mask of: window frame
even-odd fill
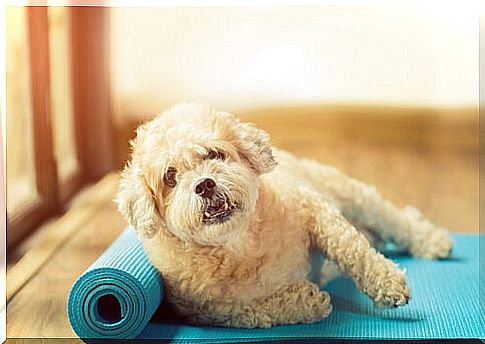
[[[9,251],[17,245],[43,222],[50,217],[61,214],[66,208],[68,201],[87,183],[97,181],[104,175],[115,168],[111,117],[108,49],[107,8],[69,7],[71,46],[71,59],[70,64],[73,101],[73,116],[75,152],[79,164],[77,170],[62,181],[58,178],[53,138],[53,130],[50,101],[49,36],[48,6],[27,6],[26,11],[27,37],[29,46],[30,76],[32,103],[35,178],[38,197],[14,213],[7,211],[7,250]],[[7,120],[14,118],[7,115]]]
[[[26,11],[27,37],[29,49],[31,94],[32,105],[35,178],[38,197],[33,201],[29,203],[21,210],[11,215],[7,208],[7,249],[19,241],[39,223],[44,219],[56,212],[57,208],[56,196],[57,192],[57,168],[54,156],[50,115],[50,88],[42,85],[49,85],[49,68],[47,10],[43,7],[27,7]],[[7,120],[15,120],[11,117],[7,116]]]

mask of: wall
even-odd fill
[[[447,106],[478,105],[478,15],[469,7],[329,6],[317,7],[185,8],[113,8],[111,12],[113,105],[118,120],[131,120],[148,116],[174,102],[187,99],[204,101],[233,110],[269,105],[339,102]]]

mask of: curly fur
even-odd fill
[[[403,247],[415,256],[432,259],[446,257],[450,254],[452,243],[446,230],[431,223],[412,207],[401,209],[381,197],[374,187],[348,177],[335,168],[308,160],[301,160],[270,145],[268,134],[250,124],[240,122],[231,114],[198,104],[186,103],[175,106],[138,129],[136,138],[132,143],[132,159],[123,172],[117,199],[119,210],[138,231],[151,260],[163,275],[168,301],[178,313],[192,323],[251,328],[293,323],[317,321],[329,315],[332,309],[329,295],[309,280],[309,250],[316,247],[333,263],[324,265],[323,272],[338,270],[350,276],[360,290],[368,295],[377,305],[397,307],[408,303],[409,293],[404,273],[376,249],[381,242],[391,241]],[[203,215],[208,201],[194,191],[197,183],[204,178],[212,178],[217,185],[214,197],[223,198],[236,208],[226,222],[206,223]],[[175,187],[164,184],[164,174],[170,166],[177,170]],[[223,157],[208,159],[207,155],[212,149],[223,153]]]

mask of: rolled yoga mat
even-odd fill
[[[70,292],[68,299],[68,315],[72,328],[79,337],[85,339],[94,338],[98,339],[107,338],[115,339],[128,338],[134,338],[142,332],[159,306],[163,297],[162,281],[158,272],[150,263],[144,252],[142,245],[133,227],[128,227],[98,259],[77,279]]]

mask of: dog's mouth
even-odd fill
[[[207,224],[211,224],[222,223],[226,221],[230,218],[234,211],[235,205],[231,204],[226,198],[222,197],[218,197],[213,199],[208,200],[206,204],[203,216],[203,223]]]

